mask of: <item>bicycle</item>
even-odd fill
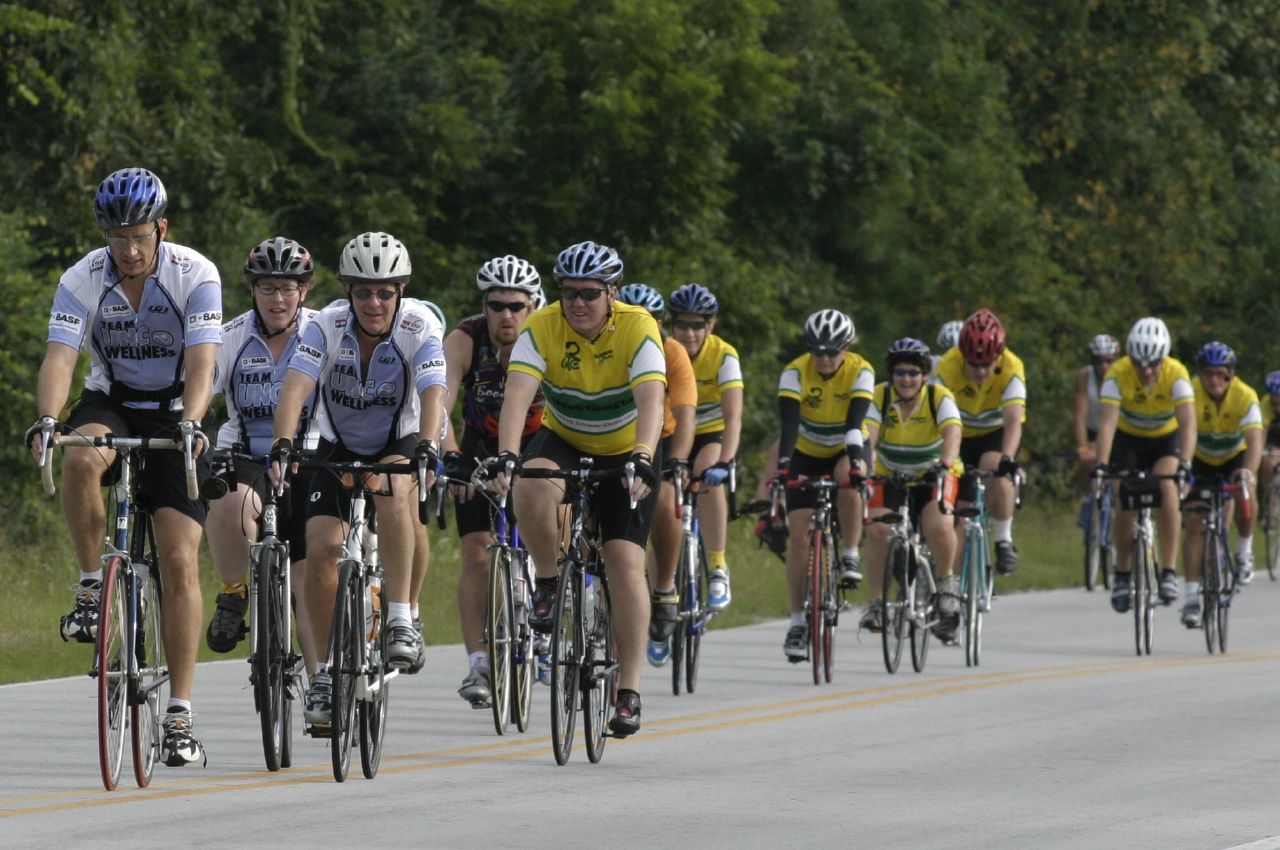
[[[924,507],[910,498],[912,491],[922,488],[933,488],[932,499],[941,504],[943,490],[933,480],[908,473],[897,472],[890,476],[872,476],[871,481],[878,487],[891,487],[905,492],[904,508],[878,516],[874,521],[886,524],[891,528],[883,578],[883,605],[882,652],[886,669],[891,675],[898,670],[904,644],[909,638],[913,670],[923,672],[927,656],[930,631],[939,621],[938,589],[933,575],[932,557],[920,531],[920,512]]]
[[[590,763],[600,762],[609,733],[607,729],[616,700],[619,663],[612,625],[612,607],[593,505],[589,497],[596,483],[625,476],[625,484],[630,490],[635,470],[629,462],[623,469],[593,470],[592,459],[583,457],[575,469],[528,468],[518,471],[519,477],[564,480],[569,511],[569,534],[563,547],[553,613],[551,691],[551,720],[553,751],[557,765],[566,765],[571,753],[575,719],[579,702],[583,713],[583,731]]]
[[[332,771],[336,782],[344,782],[348,774],[353,738],[358,730],[362,773],[366,779],[373,779],[378,771],[386,728],[388,705],[388,686],[401,672],[386,663],[389,636],[381,598],[383,568],[378,553],[376,520],[370,496],[390,494],[373,486],[373,480],[382,475],[417,473],[419,491],[419,519],[425,522],[427,511],[426,467],[416,460],[393,463],[309,459],[298,462],[298,468],[321,470],[330,474],[351,493],[350,522],[338,564],[339,576],[329,643],[328,670],[332,679],[331,723],[329,730]],[[290,462],[288,456],[281,459],[282,469]]]
[[[676,493],[676,512],[681,521],[682,533],[680,551],[674,585],[679,592],[677,624],[672,636],[672,695],[680,696],[682,683],[689,694],[696,692],[701,640],[716,612],[708,608],[708,565],[696,510],[696,501],[705,477],[700,475],[686,484],[681,476],[677,476],[675,481]]]
[[[985,614],[990,611],[994,588],[994,573],[987,539],[986,480],[995,474],[988,470],[968,469],[964,475],[973,481],[973,500],[970,506],[956,508],[955,514],[964,520],[965,529],[960,584],[960,593],[963,604],[962,617],[964,622],[966,666],[975,667],[980,664],[982,621]]]
[[[1224,508],[1226,501],[1233,498],[1241,500],[1243,511],[1248,498],[1248,489],[1238,484],[1230,484],[1225,480],[1217,480],[1195,488],[1194,497],[1197,503],[1186,509],[1205,516],[1205,522],[1200,589],[1202,616],[1201,624],[1209,653],[1226,652],[1230,603],[1237,590],[1236,576],[1229,545],[1228,529],[1225,521]]]
[[[1096,587],[1100,575],[1104,589],[1110,589],[1114,574],[1116,554],[1114,545],[1110,539],[1110,531],[1114,510],[1114,495],[1110,487],[1094,488],[1085,501],[1084,524],[1084,575],[1086,589],[1092,592]]]
[[[135,781],[140,788],[149,786],[163,743],[163,710],[169,679],[161,633],[163,588],[150,509],[139,503],[136,481],[146,451],[181,451],[184,455],[188,498],[199,498],[193,441],[208,439],[186,423],[180,439],[117,436],[112,433],[94,437],[73,433],[61,433],[57,445],[115,450],[119,455],[119,478],[112,490],[115,506],[114,533],[109,532],[101,560],[100,614],[90,677],[96,679],[99,768],[106,791],[117,789],[123,761],[125,732],[129,733]],[[44,489],[50,496],[57,492],[52,477],[52,448],[58,423],[50,418],[42,423],[40,464]]]

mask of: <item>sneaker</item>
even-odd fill
[[[884,605],[882,600],[873,600],[868,605],[859,621],[859,628],[868,630],[873,633],[879,633],[883,631],[883,623]]]
[[[853,556],[846,555],[842,557],[839,578],[841,587],[848,589],[856,587],[864,578],[860,568],[860,558],[856,552]]]
[[[533,650],[536,660],[536,673],[538,681],[542,684],[549,686],[551,677],[550,648],[549,641],[545,635],[534,634]]]
[[[1248,585],[1253,579],[1255,574],[1253,564],[1253,557],[1251,552],[1238,553],[1236,557],[1236,582],[1241,585]]]
[[[422,650],[423,640],[418,631],[409,623],[403,621],[390,624],[390,637],[387,647],[387,662],[391,668],[403,670],[412,665],[417,659]]]
[[[172,711],[165,714],[162,724],[164,734],[162,746],[163,760],[166,766],[177,767],[196,762],[202,758],[207,762],[203,747],[193,734],[192,716],[189,711]]]
[[[63,641],[71,640],[82,643],[95,643],[98,625],[101,584],[101,580],[85,580],[75,586],[76,600],[72,612],[62,617],[60,623],[60,631]]]
[[[249,602],[246,591],[245,596],[233,591],[225,592],[217,594],[215,611],[206,631],[206,643],[211,650],[217,653],[227,653],[233,650],[248,631],[245,620]]]
[[[533,593],[532,606],[529,616],[529,624],[534,631],[549,635],[553,629],[554,609],[557,584],[557,579],[536,579]]]
[[[485,667],[474,667],[464,679],[458,692],[463,699],[469,702],[474,709],[489,708],[491,696],[491,677],[490,670]]]
[[[419,636],[419,646],[418,655],[405,671],[408,674],[416,674],[424,667],[426,658],[425,641],[422,637],[423,627],[423,623],[420,617],[414,617],[412,620],[412,626]]]
[[[712,569],[708,574],[708,607],[713,611],[721,611],[729,606],[731,599],[731,594],[728,570],[716,570]]]
[[[313,676],[306,694],[304,710],[304,720],[308,725],[328,727],[331,723],[332,707],[332,680],[330,674],[326,672],[321,672]]]
[[[634,691],[619,689],[615,709],[615,715],[609,721],[609,728],[615,737],[622,738],[630,736],[640,729],[641,703],[639,694]]]
[[[1015,546],[1010,541],[999,541],[995,543],[996,563],[996,570],[999,575],[1008,575],[1015,571],[1019,560],[1019,556]]]
[[[945,615],[950,615],[958,613],[960,602],[960,592],[959,577],[955,575],[945,576],[938,579],[938,598],[939,610]]]
[[[1176,601],[1180,596],[1178,578],[1172,570],[1164,570],[1161,575],[1158,590],[1158,598],[1164,604],[1170,604]]]
[[[1122,614],[1129,611],[1131,602],[1131,577],[1129,573],[1115,572],[1111,599],[1111,604],[1114,611]]]
[[[933,633],[944,645],[953,646],[958,644],[957,633],[961,616],[956,612],[952,613],[942,613],[932,628]]]
[[[1201,625],[1201,605],[1199,599],[1195,599],[1186,601],[1181,613],[1181,622],[1189,629],[1198,629]]]
[[[784,653],[790,662],[797,663],[804,661],[808,658],[808,634],[807,627],[803,625],[794,625],[789,628],[784,643]]]
[[[666,643],[674,632],[678,621],[678,608],[679,598],[674,590],[666,593],[653,593],[651,597],[651,618],[649,626],[649,636],[651,642]]]
[[[647,651],[646,655],[649,662],[652,666],[661,667],[665,665],[669,659],[671,654],[671,645],[669,640],[656,640],[651,637],[647,642]]]

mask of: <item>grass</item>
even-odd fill
[[[48,531],[39,542],[6,546],[3,569],[6,592],[0,602],[0,684],[87,673],[91,656],[87,646],[62,642],[56,624],[72,601],[71,587],[76,579],[74,561],[61,519],[50,507],[49,516],[38,523]],[[1081,544],[1072,505],[1028,506],[1015,519],[1015,536],[1021,555],[1021,566],[1013,576],[998,580],[1001,594],[1033,589],[1076,586],[1082,583]],[[733,605],[714,620],[714,628],[732,627],[785,616],[787,610],[783,563],[768,550],[757,548],[752,532],[752,519],[745,518],[731,525],[728,559],[732,571]],[[459,545],[452,529],[443,532],[431,529],[432,562],[421,603],[429,644],[460,643],[456,601]],[[206,552],[201,552],[206,624],[219,586]],[[244,644],[227,656],[217,655],[202,647],[200,660],[247,657]],[[851,594],[855,604],[865,600],[865,587]],[[1261,549],[1259,533],[1254,540]]]

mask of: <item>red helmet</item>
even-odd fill
[[[966,361],[978,365],[989,365],[995,362],[1005,348],[1005,331],[999,320],[990,310],[983,308],[972,315],[965,321],[959,339],[959,347]]]

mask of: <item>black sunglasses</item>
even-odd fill
[[[488,309],[496,313],[510,312],[514,315],[526,310],[530,305],[524,302],[508,302],[492,300],[488,300],[484,303]]]
[[[590,287],[581,289],[561,289],[561,298],[563,301],[570,302],[574,300],[580,300],[588,303],[596,301],[608,290],[605,288]]]
[[[381,301],[385,302],[393,300],[399,293],[399,289],[380,289],[376,290],[368,288],[357,288],[351,290],[351,294],[354,299],[360,301],[366,301],[375,296]]]
[[[681,330],[685,330],[700,331],[706,328],[708,324],[706,320],[698,321],[673,320],[674,329]]]

